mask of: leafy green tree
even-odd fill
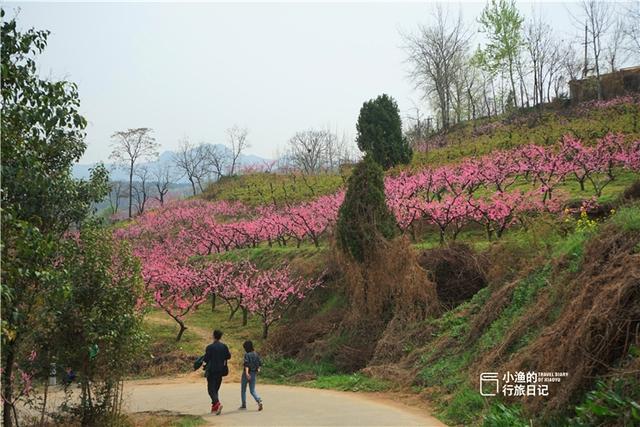
[[[57,360],[61,366],[72,367],[77,374],[81,388],[80,401],[74,411],[83,425],[104,425],[107,417],[119,409],[121,394],[119,385],[145,340],[141,325],[143,313],[137,308],[144,295],[144,290],[139,263],[131,254],[130,248],[122,241],[115,240],[109,230],[89,224],[82,227],[78,235],[65,242],[64,270],[68,272],[69,288],[68,296],[59,307],[55,319]]]
[[[384,94],[374,99],[367,101],[362,106],[356,126],[357,130],[357,143],[360,150],[368,154],[385,169],[392,167],[398,164],[406,164],[411,160],[412,150],[402,132],[402,123],[397,104],[393,98]]]
[[[515,97],[516,92],[514,74],[514,65],[523,43],[522,26],[524,19],[520,14],[513,0],[490,0],[484,9],[478,21],[481,26],[481,32],[485,33],[488,39],[486,47],[476,56],[476,60],[482,65],[484,69],[494,74],[499,70],[507,69],[510,79],[512,95],[516,106]]]
[[[74,180],[70,167],[79,160],[86,147],[84,140],[86,121],[78,112],[79,100],[76,86],[70,82],[39,79],[34,59],[46,46],[48,32],[31,29],[23,33],[17,31],[16,20],[2,21],[1,32],[2,114],[1,118],[2,184],[2,275],[1,294],[3,423],[9,427],[13,425],[14,405],[14,370],[35,344],[35,338],[47,325],[56,304],[65,297],[67,286],[63,273],[56,265],[61,236],[74,224],[81,222],[90,211],[92,203],[102,200],[107,193],[108,174],[103,166],[95,167],[89,181]],[[4,11],[0,11],[0,16],[4,19]]]
[[[364,262],[371,254],[374,249],[376,240],[381,237],[388,239],[394,237],[397,231],[397,225],[395,219],[387,206],[385,198],[383,174],[382,168],[374,161],[372,156],[366,155],[362,161],[357,165],[349,179],[345,199],[339,210],[337,226],[337,234],[339,247],[346,253],[350,255],[359,262]]]

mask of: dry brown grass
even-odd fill
[[[525,400],[525,406],[532,411],[544,411],[549,412],[563,408],[574,397],[586,389],[596,376],[613,371],[613,365],[629,351],[631,345],[640,346],[640,254],[637,250],[640,239],[640,232],[620,231],[610,226],[587,244],[581,273],[574,278],[566,289],[566,302],[556,320],[551,324],[543,328],[539,336],[502,365],[501,371],[520,370],[570,372],[570,376],[551,388],[549,400],[533,399]],[[523,324],[534,319],[535,309],[527,316],[523,316],[510,335],[519,333]],[[543,299],[537,309],[539,317],[543,317],[546,307]]]
[[[486,257],[477,253],[467,244],[455,242],[446,246],[423,251],[418,258],[419,265],[429,272],[429,277],[435,284],[438,298],[446,308],[450,309],[469,299],[482,288],[487,285],[486,272],[488,265]]]

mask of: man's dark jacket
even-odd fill
[[[227,360],[231,358],[230,352],[227,346],[219,341],[216,341],[206,347],[204,358],[204,363],[206,363],[206,376],[224,376],[228,374]]]

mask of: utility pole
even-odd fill
[[[585,29],[584,50],[584,66],[582,76],[584,79],[587,75],[588,71],[588,25],[586,21],[585,23]]]

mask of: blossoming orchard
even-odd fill
[[[267,337],[268,329],[294,301],[303,299],[308,292],[320,285],[320,281],[296,278],[286,267],[261,271],[249,262],[236,263],[212,261],[209,256],[234,249],[267,245],[301,245],[304,241],[320,246],[320,240],[336,222],[338,210],[344,198],[344,190],[309,202],[277,208],[273,206],[248,207],[238,202],[193,200],[173,202],[140,216],[127,226],[116,231],[116,236],[133,242],[135,254],[142,260],[144,280],[156,306],[165,311],[180,327],[178,341],[186,328],[183,318],[210,298],[219,297],[229,305],[231,316],[241,308],[245,322],[248,313],[259,315],[263,324],[263,335]],[[618,169],[640,170],[640,141],[625,143],[623,134],[608,134],[591,147],[578,139],[566,134],[556,146],[528,145],[515,150],[498,152],[480,158],[468,159],[457,165],[401,173],[385,179],[387,202],[402,232],[414,233],[416,224],[428,224],[436,229],[442,242],[456,239],[461,230],[473,223],[482,225],[488,238],[500,237],[508,228],[518,224],[527,215],[545,212],[560,213],[565,201],[562,193],[553,191],[568,179],[576,179],[583,190],[599,196],[606,185],[613,181]]]

